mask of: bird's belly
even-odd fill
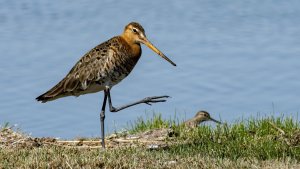
[[[97,82],[98,85],[106,87],[111,87],[117,84],[123,80],[123,79],[127,77],[129,73],[121,72],[123,73],[115,71],[114,72],[108,73],[108,75]]]
[[[95,93],[101,91],[105,89],[105,86],[97,84],[91,84],[89,87],[84,90],[78,91],[73,94],[73,95],[78,96],[90,93]]]
[[[87,85],[85,89],[75,94],[77,95],[81,95],[85,94],[98,92],[103,90],[107,87],[111,88],[112,87],[117,84],[125,78],[128,74],[128,73],[113,72],[109,73],[109,72],[106,74],[102,74],[102,78],[101,78],[98,80]]]
[[[86,89],[79,92],[75,95],[82,95],[90,93],[95,93],[103,90],[107,87],[111,88],[112,87],[117,84],[124,79],[127,75],[119,75],[121,76],[116,76],[112,77],[108,76],[104,78],[103,78],[95,83],[90,84]]]
[[[129,75],[132,70],[134,66],[135,65],[125,63],[121,64],[116,64],[116,62],[112,62],[108,67],[110,68],[108,69],[105,68],[98,72],[100,73],[99,77],[102,77],[97,79],[97,83],[102,86],[107,86],[111,87],[119,83],[120,82]]]

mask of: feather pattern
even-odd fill
[[[136,44],[138,48],[137,52],[133,50],[130,44],[121,36],[117,36],[97,46],[84,55],[74,66],[64,78],[56,85],[48,91],[37,98],[38,101],[47,102],[59,98],[67,96],[78,96],[84,94],[97,92],[105,89],[106,86],[112,87],[118,83],[126,77],[132,70],[141,56],[141,49],[140,44]]]

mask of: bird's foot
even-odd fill
[[[167,95],[163,96],[159,96],[147,97],[142,100],[142,103],[149,104],[147,105],[152,105],[152,103],[162,102],[166,102],[166,98],[168,98],[171,96],[165,96]]]

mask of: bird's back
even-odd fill
[[[111,87],[118,83],[126,77],[132,70],[141,56],[141,48],[139,44],[135,49],[129,45],[123,37],[117,36],[97,46],[84,55],[73,67],[65,77],[56,85],[48,91],[35,99],[39,101],[45,102],[57,99],[62,97],[69,96],[78,96],[84,94],[97,92],[105,89],[105,85]]]

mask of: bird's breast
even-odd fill
[[[118,37],[120,38],[117,38],[115,43],[112,43],[112,45],[108,51],[108,57],[104,66],[103,69],[106,75],[104,79],[102,79],[102,82],[106,85],[112,86],[118,83],[126,77],[128,76],[135,66],[139,59],[141,55],[141,49],[140,45],[136,44],[132,45],[128,44],[122,37]]]

